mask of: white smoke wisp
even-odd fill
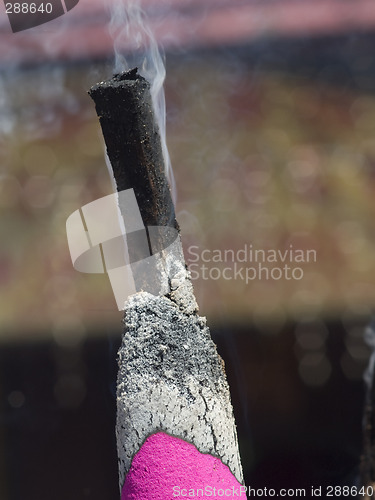
[[[372,393],[373,387],[374,378],[375,370],[375,318],[373,318],[370,324],[366,327],[364,337],[366,344],[371,348],[372,352],[369,359],[368,366],[365,372],[363,377],[368,389],[368,394]]]
[[[109,31],[113,39],[115,59],[114,70],[115,74],[131,69],[136,66],[143,77],[149,81],[152,100],[156,122],[159,128],[166,175],[171,187],[172,199],[176,204],[176,188],[168,150],[166,142],[166,107],[164,90],[163,86],[166,74],[163,49],[159,47],[147,21],[145,14],[141,7],[139,0],[111,0],[111,19],[109,27]]]

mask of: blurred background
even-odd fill
[[[206,316],[226,368],[233,398],[246,483],[257,488],[289,488],[356,484],[362,447],[363,375],[371,352],[362,339],[375,302],[375,5],[370,0],[205,0],[144,0],[142,4],[151,28],[166,51],[167,140],[177,187],[177,210],[187,261],[191,265],[192,252],[248,248],[285,251],[291,248],[316,251],[316,260],[298,264],[304,275],[298,280],[256,278],[251,281],[200,276],[193,281],[202,316]],[[104,0],[81,0],[71,12],[49,23],[13,35],[2,4],[0,11],[0,500],[118,499],[117,468],[114,430],[116,354],[121,338],[121,314],[118,310],[106,275],[81,274],[73,270],[64,227],[68,216],[83,205],[112,192],[98,120],[87,91],[92,84],[112,76],[114,56],[113,43],[109,30],[110,12]],[[226,263],[204,263],[201,258],[198,263],[222,269]],[[126,55],[131,45],[125,40],[121,48]]]

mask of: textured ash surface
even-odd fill
[[[224,372],[223,363],[212,340],[204,318],[200,317],[195,313],[186,313],[182,306],[165,297],[157,297],[144,292],[131,296],[126,305],[124,322],[125,326],[122,345],[119,351],[119,367],[117,393],[117,435],[120,481],[122,487],[132,459],[148,436],[159,431],[181,438],[195,445],[201,453],[209,453],[219,458],[229,468],[239,482],[243,482],[235,425],[229,391]]]

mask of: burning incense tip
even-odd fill
[[[169,185],[165,175],[165,167],[158,126],[155,122],[150,92],[150,84],[134,69],[116,76],[112,79],[95,85],[90,89],[89,94],[95,103],[107,149],[107,152],[119,192],[133,187],[137,199],[145,226],[170,226],[178,229]]]

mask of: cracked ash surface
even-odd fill
[[[237,441],[237,436],[230,396],[222,361],[211,338],[205,318],[166,297],[157,297],[144,291],[130,297],[125,308],[125,329],[119,353],[119,367],[117,391],[117,437],[121,488],[131,464],[132,458],[149,435],[159,431],[181,438],[195,445],[200,452],[213,454],[228,466],[239,482],[243,483],[242,471]]]

